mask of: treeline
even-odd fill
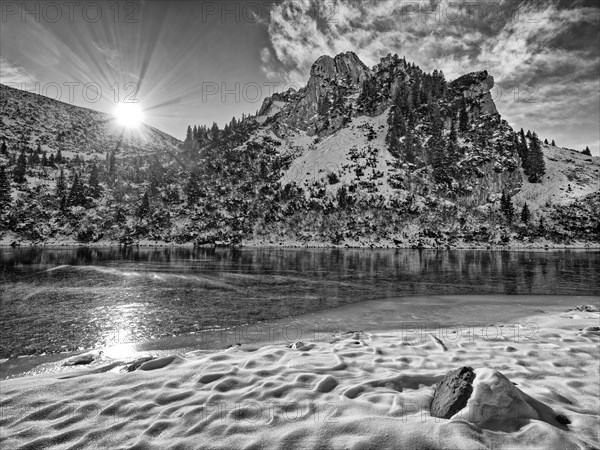
[[[0,170],[0,221],[3,228],[17,232],[33,240],[50,237],[60,231],[76,235],[82,242],[99,238],[111,227],[121,224],[126,231],[130,227],[126,223],[129,218],[140,219],[148,217],[152,209],[168,209],[168,204],[177,204],[179,200],[178,174],[170,168],[171,164],[156,155],[149,157],[117,157],[118,149],[108,150],[104,159],[86,160],[77,155],[72,158],[63,157],[61,149],[47,157],[39,144],[36,148],[20,145],[11,150],[4,142],[1,147]],[[91,222],[97,222],[92,226],[88,226]]]
[[[449,187],[456,181],[472,175],[469,167],[460,166],[460,162],[469,148],[483,154],[488,150],[520,156],[525,174],[532,183],[541,182],[545,172],[545,168],[541,144],[536,134],[529,132],[526,137],[522,129],[520,135],[514,134],[512,143],[493,140],[494,133],[498,128],[500,118],[495,115],[475,115],[479,107],[476,100],[464,95],[464,89],[478,81],[473,74],[465,76],[453,83],[452,89],[447,83],[442,72],[424,73],[417,65],[407,63],[404,58],[393,57],[391,61],[399,70],[391,70],[386,66],[387,76],[368,78],[358,101],[367,110],[374,109],[380,101],[381,92],[390,91],[394,79],[396,88],[387,121],[389,125],[386,142],[390,154],[395,157],[398,165],[407,164],[408,170],[429,166],[436,183]],[[507,170],[514,170],[514,165],[508,163]]]
[[[246,122],[254,117],[243,114],[240,120],[233,117],[231,121],[225,125],[221,130],[215,121],[210,128],[205,125],[188,125],[186,133],[186,137],[183,143],[183,148],[187,150],[197,150],[209,144],[218,144],[222,141],[228,141],[234,139],[239,132],[244,130],[247,124]]]
[[[386,141],[389,151],[397,160],[399,164],[407,163],[409,168],[431,166],[435,182],[450,185],[453,179],[461,177],[456,164],[464,154],[465,148],[459,143],[459,134],[467,133],[471,128],[468,100],[461,95],[457,98],[449,88],[442,71],[435,71],[431,74],[424,73],[417,65],[409,64],[402,58],[403,75],[393,100],[387,120],[389,126]],[[448,134],[445,131],[447,122],[449,126]],[[483,135],[481,141],[487,137]]]
[[[542,182],[543,175],[545,174],[545,165],[541,143],[536,133],[528,130],[526,135],[521,127],[520,133],[514,135],[514,144],[521,159],[524,172],[528,177],[529,182],[534,183]]]

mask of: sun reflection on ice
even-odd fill
[[[137,345],[132,343],[126,344],[121,344],[110,347],[108,347],[103,350],[106,357],[113,359],[125,359],[130,358],[134,356],[138,353]]]

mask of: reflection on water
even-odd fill
[[[597,274],[600,267],[600,253],[589,251],[494,252],[471,250],[312,250],[266,249],[104,248],[48,249],[0,249],[2,328],[0,356],[52,352],[135,342],[187,333],[198,333],[314,311],[365,300],[397,298],[408,295],[455,294],[537,294],[598,295],[600,284]]]

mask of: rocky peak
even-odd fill
[[[495,84],[494,79],[485,69],[484,71],[474,72],[464,75],[451,82],[449,87],[458,93],[461,93],[466,98],[474,100],[478,105],[480,113],[486,114],[499,115],[490,92],[493,88]]]
[[[363,80],[368,77],[369,69],[358,57],[355,53],[351,52],[337,54],[333,59],[329,56],[322,56],[315,61],[311,68],[311,74],[306,87],[306,99],[309,113],[313,114],[317,111],[319,103],[325,97],[331,99],[337,86],[343,86],[350,89],[350,91],[356,91],[361,88]]]
[[[354,52],[344,52],[333,57],[325,55],[318,58],[311,67],[309,79],[306,86],[298,91],[276,94],[266,100],[258,115],[273,117],[270,123],[276,123],[274,131],[279,137],[278,130],[304,130],[310,135],[328,135],[338,130],[354,116],[359,115],[377,116],[385,112],[393,102],[403,82],[413,87],[415,77],[418,86],[422,83],[421,78],[425,75],[429,76],[429,82],[433,83],[430,76],[396,55],[389,54],[370,70]],[[490,92],[494,85],[494,79],[485,70],[465,75],[447,84],[455,104],[461,96],[467,98],[467,108],[471,117],[494,116],[495,120],[500,118]]]
[[[332,118],[326,117],[331,105],[335,100],[360,92],[364,80],[369,77],[370,70],[353,51],[339,54],[333,58],[325,55],[318,58],[313,64],[310,71],[310,77],[305,88],[288,95],[266,99],[258,115],[266,114],[273,103],[280,98],[286,103],[277,114],[277,125],[274,131],[291,129],[304,130],[311,136],[324,130],[331,130],[339,128],[343,122],[343,117]]]
[[[339,53],[333,58],[327,55],[322,56],[316,60],[311,67],[309,85],[311,80],[316,81],[315,79],[347,83],[353,86],[359,86],[366,77],[369,72],[369,68],[362,62],[354,52]]]

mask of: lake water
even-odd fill
[[[600,291],[600,251],[525,251],[519,252],[464,250],[241,249],[141,248],[77,248],[57,249],[35,248],[4,248],[0,250],[1,314],[0,358],[18,355],[52,353],[195,335],[334,308],[356,302],[370,302],[363,305],[399,304],[408,297],[450,295],[513,295],[521,299],[523,295],[597,296]],[[453,306],[453,299],[444,300],[450,310]]]

